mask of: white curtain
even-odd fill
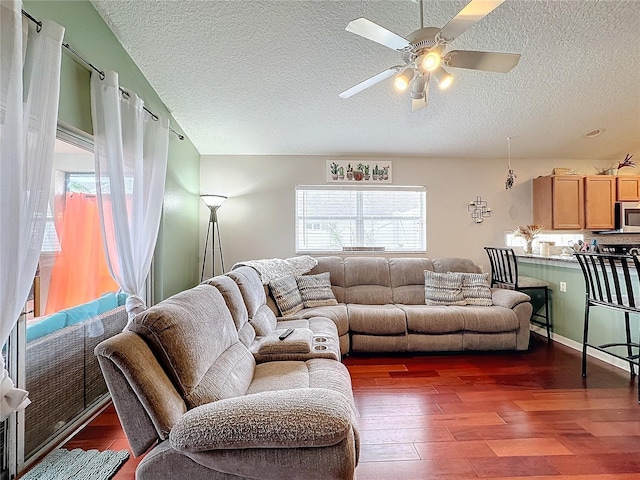
[[[124,94],[120,91],[117,73],[108,71],[102,81],[97,73],[92,75],[91,84],[92,119],[93,120],[97,191],[103,237],[108,264],[112,275],[123,291],[129,294],[126,307],[130,319],[146,308],[144,296],[145,281],[150,269],[154,249],[157,238],[162,209],[169,141],[169,119],[160,118],[156,120],[143,109],[144,103],[135,93]]]
[[[0,348],[5,344],[21,313],[31,288],[39,257],[43,239],[51,179],[58,109],[60,79],[61,45],[64,33],[64,28],[50,21],[43,21],[42,29],[38,34],[32,22],[23,24],[21,2],[1,0],[0,5],[0,162]],[[0,421],[6,418],[13,412],[24,408],[30,403],[27,391],[16,388],[5,367],[3,358],[0,354]]]

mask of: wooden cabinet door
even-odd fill
[[[616,197],[618,201],[640,201],[640,177],[636,176],[616,176],[617,190],[617,197]]]
[[[579,230],[584,228],[585,221],[584,220],[584,176],[552,176],[552,204],[553,229],[574,229]]]
[[[616,197],[616,177],[607,175],[595,175],[585,177],[585,228],[593,230],[604,230],[613,229],[615,224],[614,211],[614,205]]]

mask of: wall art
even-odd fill
[[[377,161],[369,162],[333,160],[326,160],[326,183],[364,183],[371,184],[392,183],[392,161]]]

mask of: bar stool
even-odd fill
[[[491,286],[516,290],[525,293],[535,290],[542,291],[544,298],[544,314],[539,314],[534,307],[530,322],[541,327],[546,328],[548,341],[552,340],[550,333],[552,327],[549,305],[549,283],[545,281],[530,277],[518,276],[518,264],[516,255],[512,248],[496,247],[484,247],[490,262],[492,275]]]

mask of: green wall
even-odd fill
[[[162,221],[155,252],[154,292],[157,302],[199,282],[198,253],[199,171],[200,155],[187,137],[183,142],[171,133],[170,138],[168,165]],[[25,0],[23,8],[37,19],[50,19],[65,27],[64,43],[67,43],[97,68],[116,71],[119,75],[120,84],[140,95],[149,109],[158,115],[169,116],[172,128],[180,130],[158,96],[99,15],[89,1],[33,1]],[[90,72],[77,62],[67,49],[63,49],[59,118],[63,122],[88,133],[92,133],[90,107]]]
[[[541,279],[549,282],[551,288],[553,332],[582,345],[585,308],[585,285],[582,271],[577,263],[564,266],[536,263],[528,263],[519,261],[519,274]],[[625,341],[624,313],[600,307],[591,307],[590,312],[589,335],[589,344],[601,344]],[[639,327],[640,320],[637,315],[631,315],[631,322],[632,339],[638,341]],[[560,282],[566,282],[566,292],[560,292]],[[617,353],[625,353],[619,349]]]

